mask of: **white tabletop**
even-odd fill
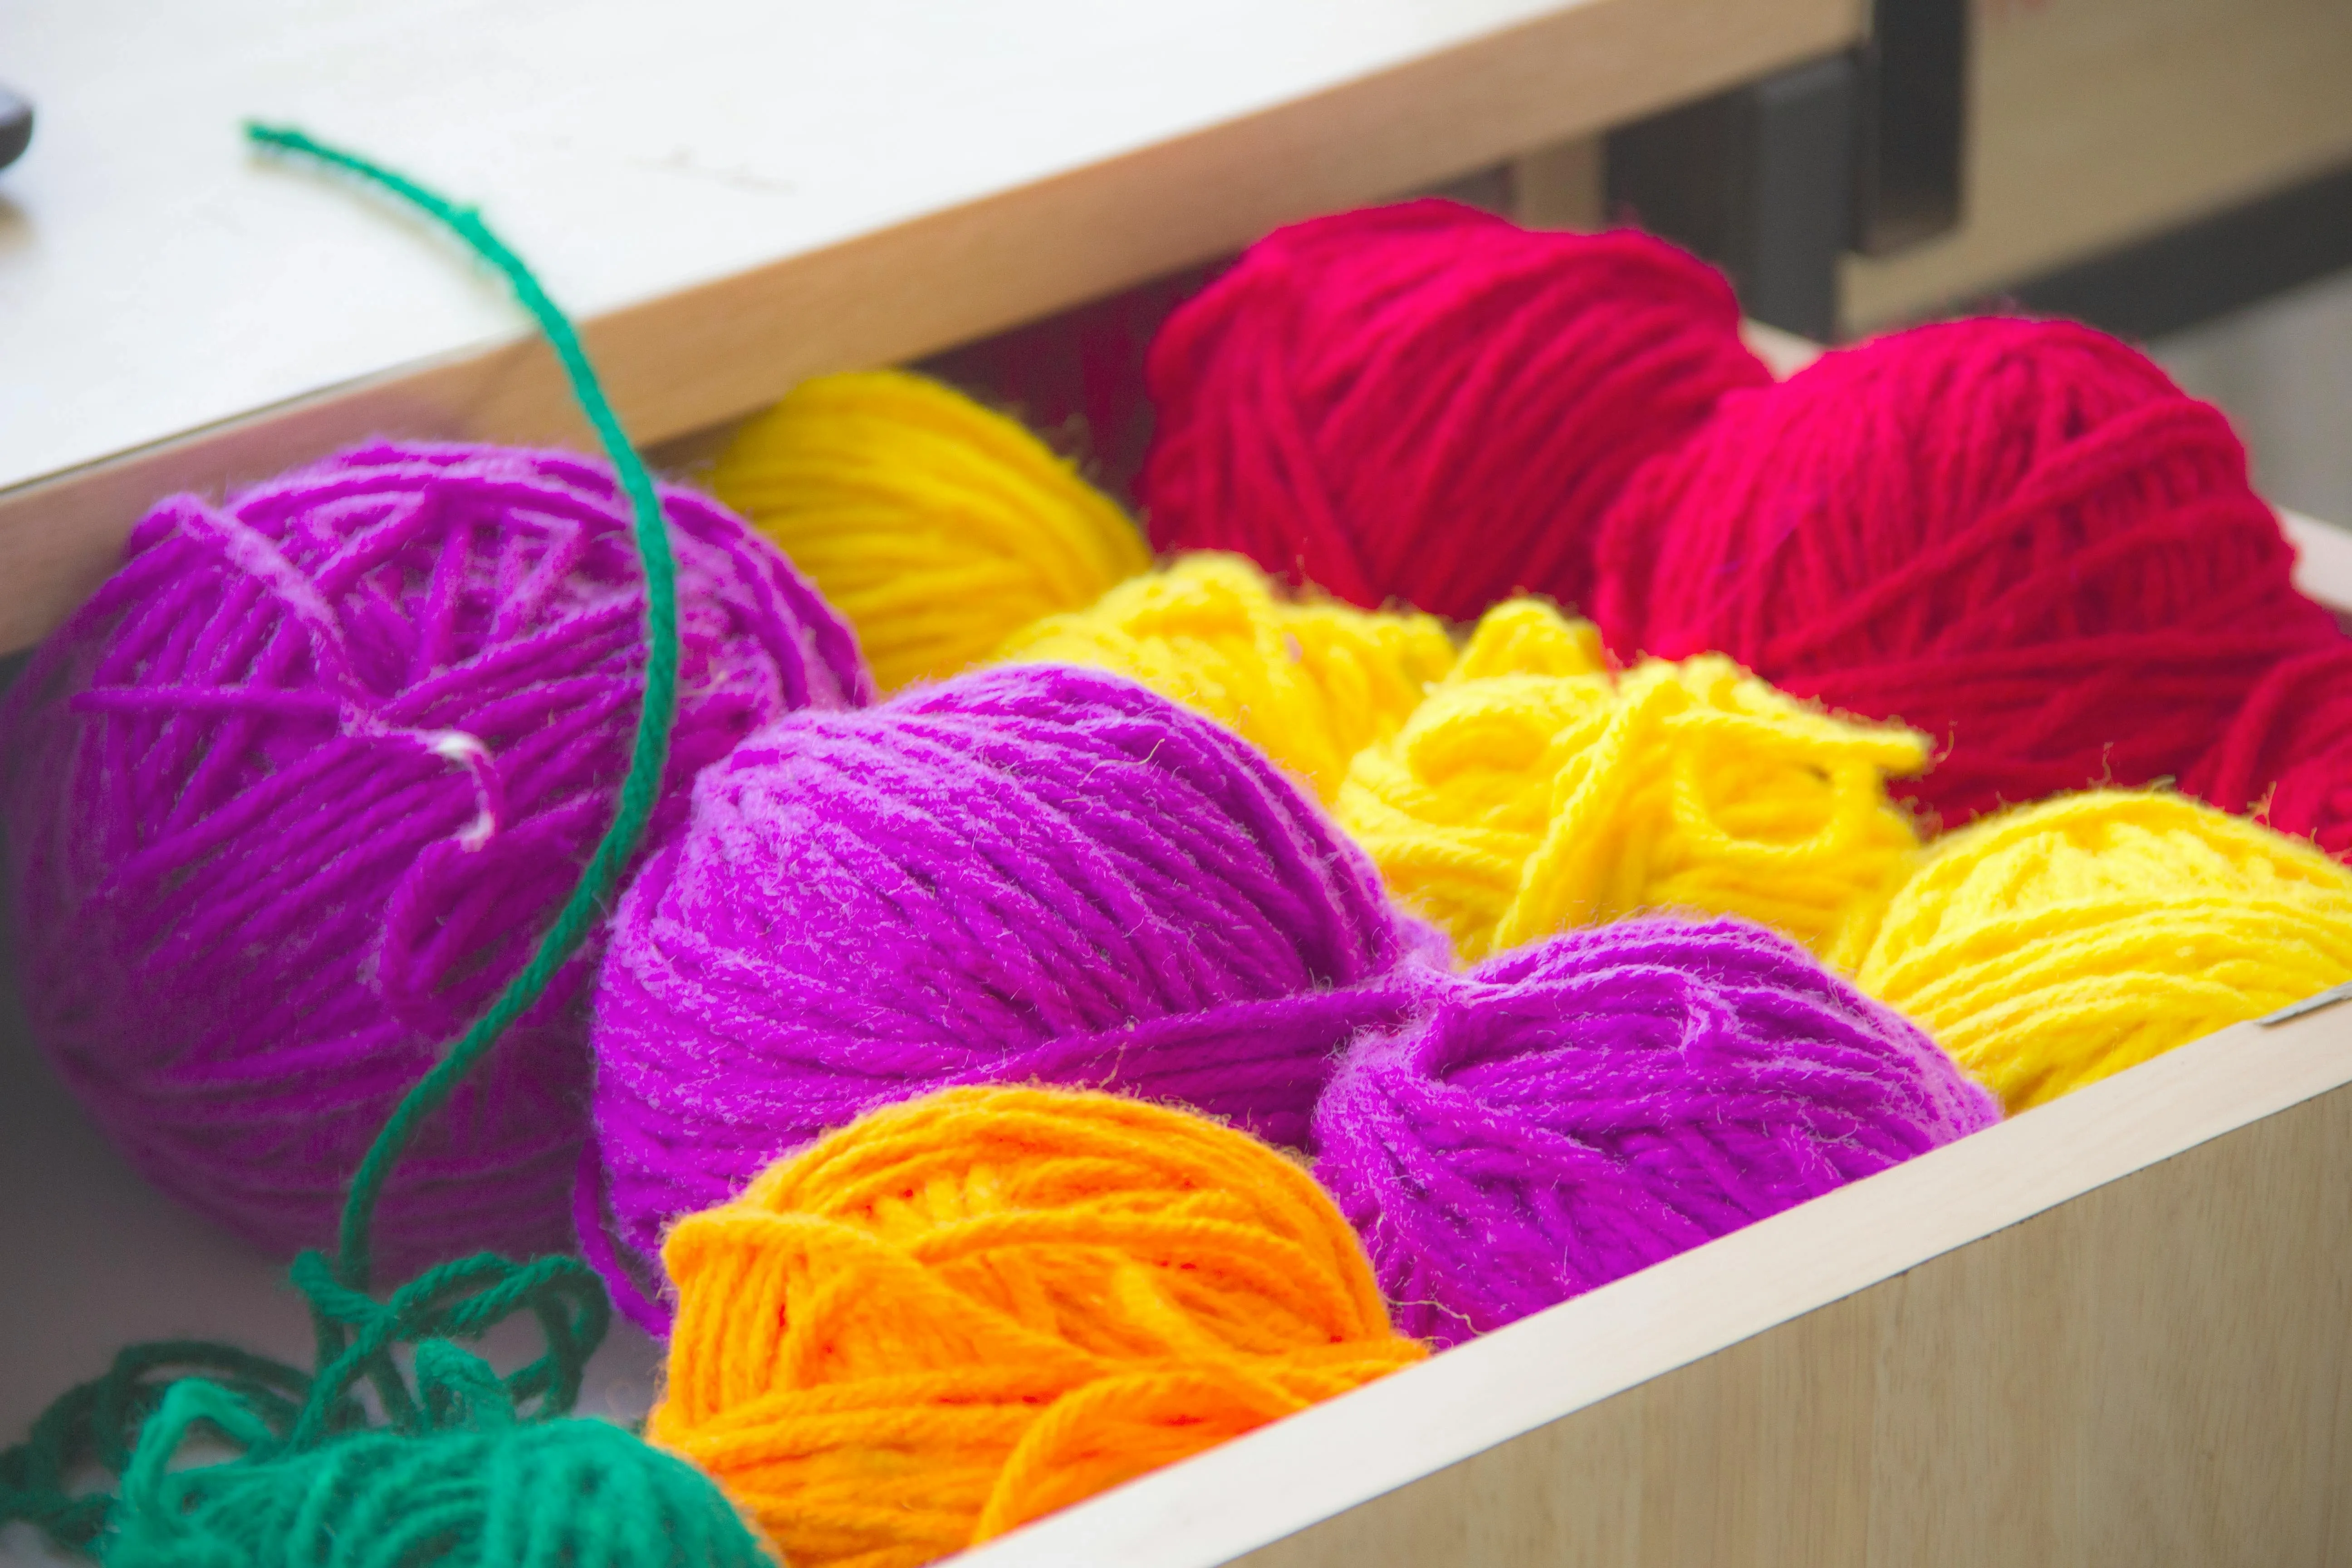
[[[750,410],[814,371],[918,356],[1229,250],[1274,223],[1442,179],[1842,44],[1859,29],[1859,0],[872,0],[821,6],[807,0],[6,0],[0,73],[38,110],[33,148],[0,182],[0,649],[18,645],[84,592],[138,509],[173,486],[218,485],[375,431],[526,439],[577,430],[543,353],[498,351],[524,329],[499,283],[404,215],[248,152],[238,131],[247,117],[295,123],[478,205],[580,317],[636,439],[657,440]]]

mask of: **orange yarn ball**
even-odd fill
[[[1423,1359],[1426,1347],[1394,1333],[1358,1239],[1312,1178],[1265,1144],[1204,1118],[1106,1095],[1036,1089],[964,1088],[878,1110],[767,1170],[736,1200],[679,1221],[663,1250],[679,1300],[664,1399],[648,1419],[647,1437],[697,1463],[760,1522],[793,1568],[914,1568]]]

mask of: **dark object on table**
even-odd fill
[[[31,141],[34,126],[34,110],[30,102],[5,87],[0,87],[0,170],[11,165],[26,150]]]

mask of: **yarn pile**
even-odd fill
[[[1460,621],[1522,591],[1576,604],[1587,597],[1595,533],[1618,490],[1645,461],[1690,436],[1727,392],[1766,384],[1769,374],[1739,340],[1738,302],[1721,275],[1671,246],[1633,231],[1588,236],[1533,232],[1463,205],[1433,199],[1309,220],[1272,234],[1169,321],[1151,349],[1147,377],[1160,423],[1139,488],[1159,548],[1229,550],[1368,609],[1395,599]]]
[[[1105,1094],[969,1087],[882,1110],[766,1172],[732,1201],[683,1219],[669,1234],[664,1256],[681,1300],[664,1399],[647,1421],[647,1437],[696,1461],[753,1513],[789,1563],[816,1568],[913,1568],[1423,1359],[1427,1348],[1395,1332],[1354,1234],[1312,1177],[1254,1138],[1200,1118]]]
[[[2066,322],[1992,320],[1924,327],[1827,354],[1781,384],[1725,401],[1716,419],[1639,475],[1601,525],[1592,614],[1615,651],[1672,658],[1718,650],[1786,690],[1866,718],[1896,720],[1928,733],[1944,752],[1908,793],[1951,828],[1994,809],[2095,784],[2137,784],[2186,775],[2279,661],[2341,642],[2332,616],[2292,588],[2293,554],[2273,510],[2251,489],[2243,447],[2218,410],[2187,397],[2149,359],[2109,337]]]
[[[583,1188],[581,1235],[627,1312],[655,1330],[667,1314],[633,1276],[677,1216],[725,1200],[771,1162],[879,1104],[949,1085],[1006,1080],[1112,1088],[1197,1108],[1280,1142],[1301,1145],[1330,1060],[1358,1031],[1405,1016],[1431,982],[1435,937],[1393,912],[1370,866],[1293,783],[1229,731],[1129,681],[1087,668],[1018,665],[921,689],[866,712],[794,714],[756,735],[698,781],[692,832],[649,859],[615,913],[593,1017],[601,1194]]]
[[[279,1256],[330,1241],[342,1187],[394,1104],[524,963],[532,939],[575,881],[611,811],[644,681],[644,595],[628,538],[628,510],[608,468],[560,453],[379,444],[235,494],[220,507],[184,495],[157,505],[131,534],[122,568],[40,649],[0,710],[12,920],[32,1035],[101,1127],[146,1177],[198,1212]],[[593,945],[514,1027],[386,1193],[379,1246],[401,1267],[488,1247],[530,1251],[562,1244],[589,1076],[583,1016]],[[795,708],[851,706],[870,692],[849,634],[803,578],[709,500],[675,489],[661,495],[681,575],[679,709],[649,840],[665,841],[683,825],[688,781],[762,724]]]
[[[2099,791],[2063,797],[1980,822],[1936,843],[1915,873],[1877,907],[1862,910],[1842,938],[1841,950],[1861,985],[1928,1027],[1958,1060],[2015,1111],[2043,1102],[2247,1017],[2261,1016],[2352,978],[2352,873],[2314,847],[2176,795]]]
[[[308,1372],[215,1345],[137,1346],[0,1458],[0,1511],[110,1562],[918,1568],[1893,1166],[2352,973],[2352,644],[2288,582],[2292,555],[2225,422],[2122,343],[2064,323],[1972,321],[1890,334],[1772,383],[1716,272],[1647,236],[1539,234],[1440,201],[1318,218],[1264,239],[1171,317],[1149,357],[1159,425],[1136,497],[1149,532],[1010,416],[900,371],[821,377],[740,429],[712,478],[735,513],[645,473],[562,318],[478,217],[358,158],[265,132],[422,205],[509,274],[570,371],[612,464],[488,447],[368,447],[229,498],[166,501],[134,533],[122,571],[39,652],[4,712],[10,900],[37,1037],[133,1163],[189,1205],[297,1259],[320,1351]],[[669,1344],[646,1437],[570,1414],[613,1302]],[[503,1375],[467,1345],[519,1310],[541,1323],[546,1353]],[[92,1467],[121,1477],[120,1499],[74,1489]],[[376,1264],[430,1269],[380,1293]],[[199,1430],[232,1457],[187,1463]]]
[[[953,673],[983,658],[1005,637],[1052,612],[1080,609],[1150,563],[1140,535],[1114,504],[1018,423],[922,376],[887,370],[813,379],[738,430],[709,476],[714,492],[777,544],[856,628],[881,690]]]
[[[1652,659],[1624,673],[1474,673],[1542,658],[1535,646],[1547,634],[1560,646],[1557,665],[1575,663],[1583,644],[1559,618],[1538,610],[1495,627],[1512,646],[1489,650],[1483,623],[1454,678],[1418,708],[1393,740],[1360,752],[1335,805],[1339,823],[1365,847],[1391,890],[1441,923],[1468,960],[1559,931],[1662,908],[1748,915],[1822,948],[1858,902],[1897,877],[1916,842],[1909,822],[1887,800],[1885,778],[1918,772],[1927,759],[1924,739],[1904,729],[1852,724],[1788,698],[1715,654],[1670,664]]]
[[[1742,921],[1685,922],[1642,918],[1549,939],[1480,964],[1429,1015],[1400,1032],[1369,1037],[1352,1050],[1318,1109],[1318,1173],[1366,1237],[1383,1289],[1407,1331],[1444,1345],[1481,1333],[1997,1121],[1999,1109],[1921,1029],[1827,972],[1792,942]]]
[[[992,656],[998,662],[1075,664],[1117,671],[1224,724],[1302,780],[1328,805],[1358,752],[1391,737],[1454,661],[1454,648],[1441,622],[1427,615],[1370,613],[1279,594],[1254,566],[1237,556],[1203,552],[1176,559],[1164,570],[1115,587],[1086,609],[1047,616],[1003,641]]]

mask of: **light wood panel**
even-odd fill
[[[614,0],[565,12],[544,0],[445,0],[430,20],[480,68],[451,74],[410,35],[433,29],[350,0],[307,7],[298,24],[281,0],[237,0],[246,16],[144,24],[100,5],[58,8],[36,50],[71,87],[0,205],[0,291],[17,337],[0,378],[0,650],[33,638],[95,584],[138,511],[165,492],[256,478],[367,433],[574,441],[582,436],[548,354],[511,338],[511,310],[403,221],[244,158],[232,135],[238,113],[289,114],[478,199],[587,320],[586,336],[635,437],[655,442],[749,411],[814,372],[915,358],[1234,248],[1276,223],[1441,180],[1843,44],[1860,29],[1859,0],[1213,0],[1180,11],[1032,0],[1019,6],[782,7],[698,0],[650,30]]]
[[[1845,316],[1855,331],[1927,311],[2188,222],[2352,160],[2352,6],[2340,0],[1975,0],[1976,54],[1969,96],[1963,223],[1957,234],[1887,259],[1848,258],[1843,274]]]
[[[969,1567],[1339,1568],[1457,1562],[1493,1568],[2036,1564],[2329,1564],[2352,1556],[2352,1433],[2340,1429],[2352,1366],[2352,1006],[2229,1030],[1031,1527],[966,1558]]]

